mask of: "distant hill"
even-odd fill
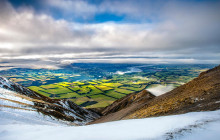
[[[50,118],[47,120],[54,121],[60,121],[73,124],[74,125],[82,125],[95,119],[99,117],[99,115],[94,112],[86,110],[69,100],[51,99],[47,97],[38,94],[28,89],[10,81],[3,77],[0,77],[0,98],[1,116],[4,116],[5,119],[12,117],[10,121],[17,121],[19,118],[19,121],[25,121],[29,119],[29,120],[34,121],[45,121],[45,118]],[[13,114],[15,115],[10,115]]]
[[[159,96],[155,97],[150,93],[145,91],[135,94],[135,93],[128,95],[125,97],[116,101],[112,104],[104,109],[102,112],[104,116],[89,124],[98,123],[112,121],[125,119],[129,119],[144,118],[154,116],[162,116],[166,115],[188,113],[186,112],[209,111],[216,110],[220,108],[220,66],[201,73],[198,77],[187,83],[179,87],[178,87],[171,91]]]

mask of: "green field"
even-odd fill
[[[69,99],[76,103],[77,104],[87,108],[102,107],[104,107],[110,104],[114,101],[129,94],[134,92],[138,92],[144,89],[145,89],[147,81],[143,82],[144,81],[133,84],[130,80],[133,80],[131,79],[124,79],[116,81],[111,79],[107,80],[103,79],[105,80],[91,80],[75,82],[62,82],[53,84],[37,86],[33,86],[27,87],[30,89],[38,93],[51,98],[56,99]],[[129,80],[130,83],[123,84],[125,80]]]

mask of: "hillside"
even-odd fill
[[[149,117],[154,116],[161,116],[175,114],[179,114],[196,111],[203,111],[216,110],[220,108],[220,66],[219,66],[212,69],[202,73],[196,78],[189,82],[171,91],[159,96],[152,98],[143,102],[134,102],[129,105],[124,107],[120,107],[120,109],[115,112],[115,108],[117,108],[117,104],[121,100],[116,101],[111,105],[106,108],[109,108],[107,115],[102,117],[91,123],[98,123],[126,119],[132,119]],[[139,93],[136,95],[140,95],[143,93]],[[143,95],[142,99],[147,95]],[[115,107],[111,109],[111,106]]]
[[[103,114],[101,115],[106,115],[112,113],[122,110],[124,108],[128,107],[132,105],[133,107],[134,108],[135,108],[141,104],[142,104],[155,97],[154,95],[149,92],[145,90],[142,91],[137,94],[136,93],[132,93],[128,95],[117,100],[110,105],[103,109],[101,113]]]
[[[98,117],[100,116],[95,113],[90,111],[89,111],[80,107],[71,101],[69,100],[50,99],[47,97],[45,97],[34,92],[26,88],[12,82],[3,77],[0,77],[0,98],[1,116],[4,116],[6,120],[8,116],[12,116],[11,121],[17,121],[18,119],[21,121],[31,120],[34,121],[40,121],[38,120],[44,121],[44,119],[52,121],[60,121],[73,124],[74,125],[81,125],[88,122],[93,120]]]

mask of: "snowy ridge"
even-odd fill
[[[71,101],[69,100],[54,100],[47,97],[45,97],[34,92],[30,90],[12,82],[3,77],[0,77],[0,106],[1,108],[0,112],[2,113],[10,113],[6,111],[11,110],[9,111],[15,110],[18,112],[22,110],[22,111],[26,111],[37,112],[38,115],[51,117],[57,121],[63,121],[66,123],[68,122],[75,125],[83,125],[99,117],[97,114],[82,108],[77,105]],[[1,112],[3,110],[4,108],[4,112]]]
[[[9,100],[11,100],[16,101],[21,103],[34,105],[33,102],[27,100],[23,98],[22,97],[22,96],[19,97],[17,93],[6,89],[0,88],[0,98],[4,99],[8,99],[3,101],[7,102],[5,101]],[[7,101],[9,102],[11,101]]]
[[[220,135],[220,110],[215,111],[203,112],[194,112],[185,114],[168,116],[149,118],[141,119],[125,120],[91,125],[74,127],[76,126],[62,126],[47,124],[39,124],[31,125],[26,123],[6,124],[2,123],[2,118],[0,118],[0,137],[5,140],[10,140],[14,139],[21,140],[39,140],[37,139],[46,140],[51,139],[55,140],[59,139],[72,140],[76,139],[79,140],[141,140],[139,139],[148,140],[164,140],[171,139],[175,140],[179,139],[184,140],[193,140],[197,139],[202,140],[207,140],[209,137],[212,140],[218,140]],[[189,131],[184,132],[179,130],[185,130],[187,129],[190,128]],[[191,127],[193,126],[200,126],[198,127]],[[169,135],[172,134],[172,137]]]
[[[97,114],[90,111],[86,110],[79,106],[78,106],[72,102],[68,100],[63,100],[59,101],[59,105],[60,103],[65,109],[70,110],[72,111],[70,112],[65,112],[66,115],[70,115],[74,116],[79,119],[82,119],[79,117],[80,115],[77,116],[73,114],[81,114],[81,113],[85,114],[86,118],[85,116],[84,124],[85,124],[91,121],[92,120],[93,120],[99,117],[99,115],[97,115]],[[73,109],[74,108],[76,109]]]
[[[24,98],[22,98],[22,96],[18,94],[17,93],[6,89],[0,88],[0,105],[1,109],[8,108],[14,108],[15,111],[15,108],[21,110],[37,110],[32,107],[33,105],[34,107],[34,103],[33,102],[28,100]]]
[[[32,91],[28,89],[23,87],[16,83],[14,83],[5,78],[1,76],[0,77],[0,87],[3,88],[8,89],[12,91],[16,91],[16,92],[24,94],[28,96],[39,97],[40,97],[39,95]]]
[[[3,88],[6,86],[6,87],[11,88],[11,86],[13,83],[7,79],[3,77],[0,77],[0,87]]]
[[[42,114],[43,113],[38,113],[36,108],[34,108],[34,102],[30,101],[31,99],[28,97],[23,96],[17,93],[6,89],[0,88],[0,113],[1,119],[0,124],[15,124],[19,123],[35,124],[58,124],[62,123],[60,122],[51,116],[47,116]]]

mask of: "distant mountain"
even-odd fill
[[[6,120],[8,115],[12,117],[13,117],[11,121],[16,120],[20,117],[19,121],[25,121],[28,119],[32,120],[32,121],[40,119],[46,121],[42,118],[51,118],[48,120],[55,121],[60,121],[73,124],[74,125],[81,125],[89,122],[99,117],[99,115],[94,112],[85,109],[77,105],[71,101],[69,100],[51,99],[47,97],[38,94],[28,89],[10,81],[5,78],[0,76],[0,103],[1,111],[0,109],[1,116],[5,116]],[[24,117],[24,120],[20,119]],[[30,116],[26,115],[29,114]],[[10,115],[13,114],[15,115]]]
[[[102,112],[104,116],[89,124],[111,121],[126,119],[130,119],[143,118],[154,116],[161,116],[175,114],[180,114],[189,112],[206,111],[210,111],[220,109],[220,66],[217,67],[201,73],[198,77],[187,83],[179,87],[178,87],[171,91],[159,96],[155,97],[150,93],[145,91],[136,94],[134,93],[116,101],[112,104],[104,109]],[[130,99],[137,97],[145,100],[132,100]]]

